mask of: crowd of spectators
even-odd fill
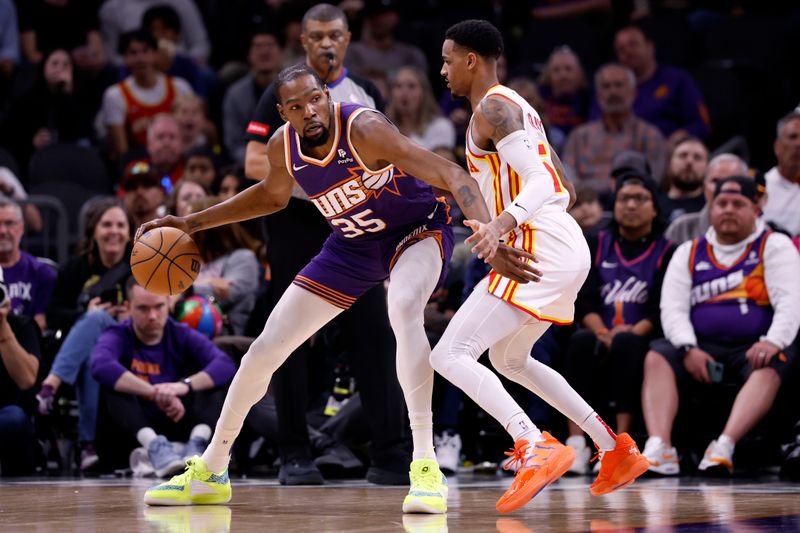
[[[282,0],[0,0],[0,298],[0,442],[0,475],[27,474],[46,467],[58,453],[53,441],[71,438],[80,452],[58,460],[88,473],[148,463],[149,472],[167,476],[207,443],[237,362],[298,270],[317,252],[330,230],[299,188],[282,213],[195,235],[205,265],[190,292],[223,316],[222,336],[211,340],[178,319],[182,303],[149,294],[129,278],[131,239],[138,225],[167,213],[183,215],[231,197],[267,175],[266,142],[281,124],[271,83],[282,68],[305,60],[329,86],[333,98],[377,108],[414,142],[462,165],[469,104],[452,99],[439,73],[444,28],[463,18],[485,18],[501,28],[507,45],[497,74],[536,108],[578,194],[573,213],[592,249],[592,271],[578,298],[575,325],[550,328],[531,356],[555,367],[621,431],[631,432],[661,475],[695,469],[732,471],[734,446],[755,433],[776,450],[800,417],[798,395],[796,275],[800,259],[800,84],[791,36],[800,30],[800,11],[787,5],[705,2],[531,0],[527,2],[346,0],[335,9]],[[281,483],[322,483],[322,476],[350,475],[376,459],[392,483],[406,472],[400,390],[392,375],[394,342],[388,322],[385,289],[378,287],[294,354],[250,418],[235,459],[242,469],[265,457],[282,460]],[[491,452],[499,433],[463,396],[438,380],[434,403],[436,439],[443,470],[497,458]],[[62,189],[42,187],[41,168],[58,166],[49,147],[88,148],[104,165],[81,209],[53,209]],[[448,282],[431,300],[425,323],[434,343],[467,290],[486,272],[463,248],[455,253]],[[524,399],[533,420],[563,436],[579,453],[573,472],[589,472],[590,445],[580,431],[531,398]],[[68,227],[69,258],[45,245],[52,224]],[[728,43],[748,20],[762,46],[744,50]],[[62,406],[77,402],[77,421]],[[60,182],[82,181],[66,170]],[[341,408],[323,414],[332,397]],[[720,409],[696,412],[704,402]]]

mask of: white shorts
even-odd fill
[[[578,292],[585,281],[590,268],[590,252],[579,226],[569,214],[561,212],[536,217],[535,224],[525,224],[516,230],[516,235],[510,245],[533,253],[540,262],[532,264],[543,273],[541,281],[520,284],[502,276],[493,271],[477,285],[475,290],[486,290],[490,293],[538,319],[561,325],[571,324],[574,319],[574,305]]]

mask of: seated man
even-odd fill
[[[711,227],[704,236],[681,245],[676,251],[667,269],[662,290],[661,315],[665,338],[653,342],[645,360],[642,400],[644,416],[649,436],[643,454],[651,461],[651,471],[667,475],[679,474],[678,455],[671,443],[672,426],[678,409],[679,386],[690,378],[705,384],[727,380],[743,382],[721,435],[710,443],[699,466],[701,472],[731,472],[734,446],[771,408],[780,385],[796,357],[794,342],[800,323],[800,287],[795,280],[800,268],[800,257],[787,236],[770,231],[758,217],[755,182],[745,177],[730,177],[717,183],[710,209]]]
[[[39,365],[40,350],[39,335],[35,322],[30,318],[23,315],[16,315],[11,312],[11,301],[7,296],[0,305],[0,476],[33,474],[35,464],[34,452],[35,446],[34,428],[31,417],[33,404],[32,395],[26,398],[26,391],[30,390],[35,383]],[[2,269],[0,269],[0,283],[3,293],[7,295],[9,291],[2,282]]]
[[[624,168],[617,174],[613,216],[610,228],[589,239],[589,248],[592,253],[592,267],[576,301],[576,321],[584,327],[571,336],[566,354],[564,374],[570,384],[584,397],[594,397],[616,415],[616,432],[631,432],[634,417],[639,411],[643,362],[648,349],[649,341],[660,328],[658,307],[663,276],[675,246],[663,236],[663,224],[660,218],[656,184],[645,170],[644,155],[636,154],[642,164]],[[569,435],[566,444],[576,449],[576,460],[569,471],[580,474],[588,473],[590,450],[580,427],[568,420]]]
[[[104,462],[107,457],[127,457],[137,441],[147,449],[150,461],[158,477],[171,475],[184,467],[184,457],[202,453],[211,435],[210,425],[215,423],[221,411],[223,397],[219,388],[229,384],[235,372],[234,362],[201,334],[169,318],[167,297],[150,294],[131,277],[126,286],[131,319],[109,327],[98,340],[92,352],[91,366],[92,374],[102,387],[101,409],[109,423],[105,428],[98,424],[98,454]],[[182,455],[175,452],[168,438],[188,442]]]

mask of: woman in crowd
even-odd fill
[[[190,178],[182,178],[175,186],[167,200],[166,205],[168,213],[177,216],[184,216],[190,213],[193,204],[201,201],[208,197],[208,191],[198,180]]]
[[[77,253],[62,266],[56,284],[47,317],[49,326],[55,330],[61,330],[66,336],[38,395],[40,413],[45,415],[51,412],[55,395],[63,382],[74,385],[79,408],[79,439],[81,443],[81,469],[86,470],[97,462],[94,444],[99,388],[89,369],[89,357],[96,340],[107,327],[128,316],[124,302],[124,286],[130,274],[129,258],[134,227],[132,219],[117,198],[102,198],[89,209],[84,232]]]

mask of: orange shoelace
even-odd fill
[[[526,452],[529,446],[527,441],[515,443],[515,447],[504,453],[505,455],[514,458],[507,462],[503,467],[504,470],[512,470],[516,471],[524,465]]]

